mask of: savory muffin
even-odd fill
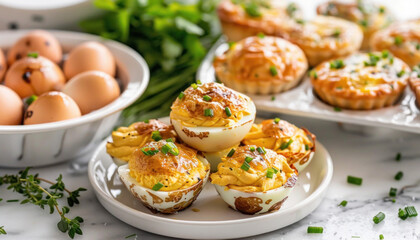
[[[388,50],[397,57],[401,59],[405,62],[411,67],[417,66],[420,62],[420,20],[396,23],[383,30],[379,31],[372,37],[371,42],[371,48],[376,51]]]
[[[364,1],[356,0],[349,2],[341,2],[333,0],[320,4],[317,8],[317,13],[321,15],[339,17],[358,24],[362,28],[364,36],[362,45],[361,49],[368,50],[369,48],[369,44],[371,36],[377,31],[386,27],[395,20],[389,9],[384,6],[377,5],[369,1]]]
[[[215,185],[216,189],[227,204],[234,209],[247,214],[254,214],[277,210],[279,209],[296,181],[296,174],[294,170],[290,168],[285,157],[269,149],[264,149],[255,145],[242,146],[232,150],[228,155],[222,158],[222,162],[218,166],[218,172],[211,174],[211,183]]]
[[[315,68],[310,72],[311,81],[315,92],[322,100],[331,105],[337,107],[356,110],[368,110],[380,108],[392,105],[398,100],[406,87],[410,71],[408,65],[385,50],[384,52],[362,53],[358,53],[342,59],[336,59],[324,62]]]
[[[413,70],[410,76],[409,83],[410,86],[412,91],[413,91],[416,99],[417,106],[420,107],[420,65],[413,67]]]
[[[222,55],[215,58],[214,63],[215,72],[219,80],[228,86],[240,92],[255,94],[274,94],[289,90],[298,84],[300,80],[306,71],[308,66],[306,58],[302,50],[294,44],[280,38],[261,35],[254,37],[249,37],[231,45],[230,49]]]
[[[255,145],[266,149],[270,149],[286,157],[288,164],[299,172],[303,170],[309,163],[312,158],[315,151],[315,141],[316,137],[305,128],[301,129],[286,121],[285,121],[278,118],[265,120],[260,124],[254,124],[250,131],[241,142],[246,145]]]
[[[194,84],[181,93],[172,106],[170,115],[171,121],[177,134],[184,142],[200,151],[215,152],[225,149],[239,143],[250,129],[254,121],[256,112],[254,104],[250,98],[218,83],[208,83],[204,84]]]
[[[150,120],[146,122],[140,122],[134,123],[128,127],[120,127],[115,131],[112,132],[112,142],[108,142],[106,146],[107,153],[113,157],[114,161],[120,165],[120,163],[125,163],[129,161],[136,149],[143,146],[147,143],[154,141],[158,141],[162,139],[166,139],[171,138],[174,140],[176,139],[176,134],[173,129],[173,127],[166,124],[158,120]]]
[[[190,205],[197,197],[207,180],[209,172],[209,164],[204,158],[197,154],[197,151],[182,144],[175,143],[169,139],[149,143],[135,151],[133,158],[130,159],[128,164],[119,167],[118,172],[121,179],[129,190],[147,207],[153,211],[165,213],[173,213],[184,209]]]

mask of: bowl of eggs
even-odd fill
[[[146,89],[149,79],[149,70],[145,61],[138,53],[123,44],[88,34],[62,31],[20,30],[0,32],[0,153],[0,167],[11,167],[42,166],[73,159],[86,153],[109,134],[117,122],[122,110],[134,102]]]

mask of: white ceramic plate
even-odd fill
[[[285,227],[296,222],[305,217],[318,207],[325,194],[332,177],[333,169],[331,157],[322,144],[316,143],[317,149],[313,159],[309,165],[300,175],[296,185],[283,207],[277,212],[253,216],[245,215],[230,209],[220,197],[212,185],[208,182],[197,200],[187,209],[174,215],[154,214],[133,197],[120,180],[117,171],[117,167],[106,152],[106,140],[98,148],[89,164],[88,175],[96,195],[100,202],[111,214],[130,225],[149,232],[172,237],[195,239],[217,239],[238,238],[261,234]]]
[[[312,87],[308,78],[304,78],[302,82],[295,88],[286,92],[274,95],[248,95],[252,98],[258,110],[262,111],[275,112],[320,119],[361,125],[379,127],[384,127],[399,130],[420,133],[420,112],[415,103],[415,97],[408,86],[403,96],[396,105],[382,109],[365,111],[343,110],[339,112],[335,111],[333,107],[321,101],[313,92]],[[212,65],[214,56],[220,55],[229,48],[222,37],[210,51],[202,63],[197,73],[197,78],[204,82],[212,82],[216,81],[214,69]],[[272,96],[276,97],[273,102]]]

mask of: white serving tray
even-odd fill
[[[365,111],[343,110],[338,112],[331,106],[323,102],[314,94],[309,78],[305,77],[299,85],[293,89],[286,92],[274,95],[250,95],[259,111],[277,112],[299,116],[361,125],[379,127],[384,127],[404,131],[420,133],[420,112],[415,102],[415,97],[408,86],[403,96],[396,105],[382,109]],[[196,77],[204,83],[216,81],[214,69],[212,64],[214,57],[222,54],[228,49],[228,45],[222,37],[215,44],[204,59],[199,68]]]

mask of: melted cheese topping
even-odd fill
[[[412,67],[420,63],[420,20],[396,23],[385,29],[377,32],[373,37],[371,42],[371,46],[373,50],[380,51],[386,49],[393,53],[397,57],[401,59]]]
[[[246,145],[254,145],[273,150],[287,158],[289,165],[291,165],[313,152],[315,136],[311,134],[306,130],[301,129],[286,121],[281,120],[276,124],[274,120],[270,119],[264,121],[260,124],[254,124],[249,133],[245,137],[242,142]],[[312,140],[307,136],[312,135]]]
[[[164,140],[156,142],[152,142],[146,145],[146,147],[159,150],[159,152],[151,156],[145,155],[140,148],[134,153],[134,157],[130,159],[129,163],[130,175],[132,177],[142,186],[151,189],[158,183],[164,184],[160,191],[170,191],[184,189],[191,187],[205,177],[208,170],[208,166],[205,166],[197,157],[197,151],[184,145],[175,143],[179,151],[179,155],[175,156],[170,153],[164,154],[161,150],[162,146],[168,143]]]
[[[214,65],[217,74],[221,79],[239,81],[266,81],[289,82],[293,81],[297,78],[301,77],[307,68],[307,60],[302,50],[294,44],[280,38],[266,36],[264,37],[250,37],[236,43],[223,55],[215,58]]]
[[[236,148],[235,153],[230,157],[223,157],[221,162],[218,166],[218,172],[211,174],[211,182],[218,185],[225,186],[228,188],[246,192],[263,192],[281,187],[287,182],[288,178],[292,176],[295,172],[289,166],[284,156],[278,154],[271,150],[267,149],[265,154],[261,154],[257,151],[250,151],[251,147],[257,148],[257,146],[254,145],[250,146],[244,146]],[[249,162],[250,167],[247,171],[241,168],[245,161],[246,156],[254,159]],[[275,168],[278,172],[273,174],[272,178],[267,178],[267,169]]]
[[[317,88],[328,92],[328,94],[347,98],[359,97],[362,98],[374,98],[381,95],[388,95],[400,92],[404,89],[407,83],[408,75],[410,68],[402,61],[389,55],[388,57],[383,57],[381,53],[358,53],[344,59],[338,59],[344,62],[345,66],[339,69],[331,68],[331,64],[334,64],[335,60],[328,61],[321,64],[314,69],[311,75],[311,83]],[[372,58],[375,58],[377,62],[373,66],[368,66],[372,62]]]
[[[138,147],[142,147],[147,143],[153,141],[152,136],[152,131],[159,131],[159,132],[163,139],[172,138],[176,139],[176,135],[174,131],[172,126],[169,126],[157,120],[149,120],[149,123],[140,122],[132,124],[128,127],[121,127],[116,130],[112,132],[112,142],[108,142],[106,146],[107,153],[113,157],[117,158],[124,161],[128,162],[131,157]]]
[[[172,110],[170,114],[171,119],[179,120],[183,126],[192,127],[228,127],[233,125],[247,115],[251,114],[248,108],[251,99],[217,83],[207,83],[202,85],[198,85],[197,88],[189,87],[184,92],[185,96],[181,99],[177,98],[171,108]],[[205,116],[205,112],[207,109],[211,109],[213,116]],[[231,116],[227,116],[226,108],[229,108],[231,112]],[[208,101],[204,99],[207,94],[212,99]]]

